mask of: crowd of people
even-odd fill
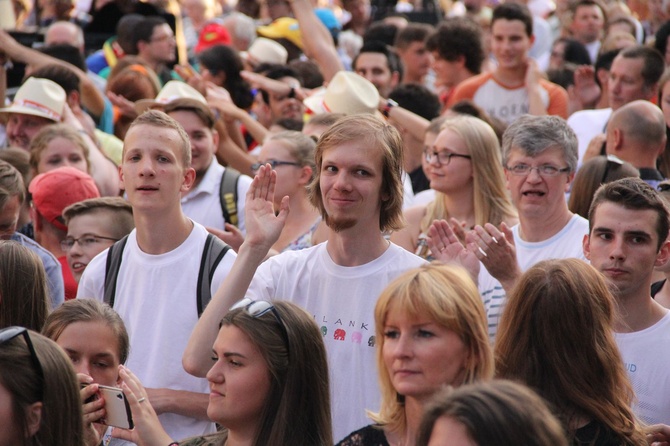
[[[484,0],[400,1],[396,2],[280,0],[129,2],[65,2],[12,2],[11,32],[0,31],[0,444],[98,446],[232,446],[657,445],[670,444],[670,286],[670,138],[670,5],[659,1],[541,0],[489,2]],[[110,395],[122,399],[133,423],[118,427]],[[33,46],[18,41],[27,34],[44,42]]]

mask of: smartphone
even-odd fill
[[[132,429],[134,425],[129,404],[122,389],[118,388],[99,385],[99,393],[103,395],[105,400],[105,407],[106,417],[100,420],[99,423],[111,426],[127,429]],[[87,400],[86,402],[97,399],[97,394]],[[82,388],[87,385],[82,384]]]

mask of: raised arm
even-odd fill
[[[203,378],[212,366],[212,347],[218,333],[220,320],[234,303],[243,298],[258,267],[266,256],[271,247],[277,240],[282,231],[289,211],[288,196],[283,197],[278,215],[274,214],[273,203],[276,181],[276,174],[268,164],[260,168],[250,187],[246,197],[245,216],[247,235],[239,250],[238,255],[230,271],[206,308],[196,325],[192,333],[182,359],[184,368],[188,373]]]

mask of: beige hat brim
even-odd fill
[[[44,112],[40,112],[40,111],[33,108],[26,107],[17,105],[12,105],[5,108],[1,108],[0,111],[1,114],[6,114],[13,113],[22,114],[40,117],[50,120],[54,122],[60,122],[54,119],[54,117]]]
[[[137,114],[140,115],[146,111],[155,108],[162,107],[166,104],[152,99],[142,99],[135,102],[134,107]]]
[[[303,100],[303,104],[310,110],[315,114],[321,114],[331,112],[325,107],[324,101],[326,90],[323,86],[322,88],[317,91],[307,98]]]

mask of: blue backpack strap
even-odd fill
[[[103,301],[113,308],[115,297],[117,279],[120,269],[123,252],[129,235],[127,235],[113,244],[108,250],[105,270],[104,293]]]
[[[200,265],[197,286],[197,305],[198,317],[200,317],[212,297],[211,292],[211,283],[217,267],[220,262],[231,247],[214,235],[208,234],[206,240]]]

